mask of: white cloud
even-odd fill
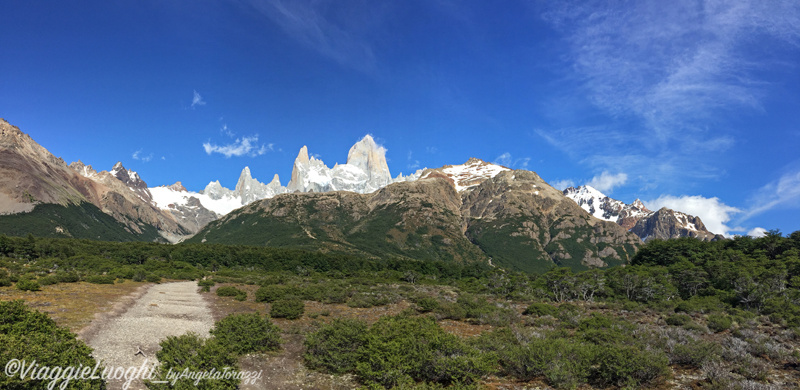
[[[194,92],[193,90],[193,97],[191,105],[192,110],[193,109],[197,106],[202,106],[206,104],[201,95],[195,90]]]
[[[207,154],[218,153],[223,155],[227,158],[234,156],[238,157],[247,155],[253,157],[261,155],[273,150],[273,144],[258,144],[258,135],[252,135],[254,136],[238,138],[232,143],[225,145],[217,145],[210,142],[203,143],[203,148]]]
[[[492,163],[500,165],[513,169],[528,169],[528,164],[531,159],[530,157],[516,158],[518,159],[513,158],[509,152],[505,152],[496,158]]]
[[[747,235],[756,238],[763,237],[767,234],[767,230],[763,228],[759,227],[756,227],[747,232]]]
[[[747,0],[731,1],[678,0],[667,2],[610,3],[602,0],[553,2],[542,17],[562,33],[566,74],[564,91],[577,84],[578,90],[570,95],[556,97],[555,110],[547,110],[559,122],[574,124],[575,110],[587,101],[605,115],[612,125],[537,129],[537,134],[587,165],[621,169],[637,177],[649,177],[656,181],[671,182],[688,177],[702,178],[719,176],[723,171],[717,168],[717,155],[733,146],[735,135],[723,126],[730,113],[762,110],[761,103],[770,85],[762,76],[767,66],[776,65],[785,70],[796,66],[792,58],[800,44],[800,2]],[[749,50],[756,37],[768,45],[762,45],[763,51]],[[781,45],[790,47],[791,52],[779,52]],[[652,174],[653,166],[666,173]]]
[[[373,72],[376,60],[369,40],[371,36],[369,31],[358,31],[374,25],[381,25],[380,20],[383,16],[379,7],[365,7],[361,4],[344,12],[344,7],[337,2],[333,4],[327,1],[305,1],[299,0],[277,1],[262,1],[250,0],[251,6],[277,24],[288,36],[322,55],[342,65],[364,72]],[[341,12],[331,13],[332,8]]]
[[[628,177],[626,173],[611,174],[607,171],[603,171],[599,176],[595,176],[586,184],[602,192],[608,194],[612,193],[614,188],[627,183]]]
[[[152,160],[153,156],[153,154],[151,153],[147,155],[144,155],[142,149],[135,151],[132,155],[132,159],[137,160],[144,162],[148,162]]]
[[[699,217],[702,221],[708,230],[716,234],[721,234],[729,237],[733,230],[739,229],[730,227],[726,223],[731,220],[732,216],[741,212],[741,210],[735,207],[729,206],[722,202],[717,197],[707,198],[700,196],[685,196],[677,197],[669,195],[663,195],[656,199],[645,202],[646,206],[652,210],[656,210],[665,207]]]
[[[223,124],[222,128],[220,129],[220,133],[227,136],[231,138],[235,137],[236,134],[228,128],[227,124]]]
[[[784,174],[778,179],[762,187],[751,201],[753,205],[744,215],[742,219],[747,219],[755,215],[780,207],[796,208],[800,207],[800,170],[795,170]]]
[[[555,188],[563,191],[565,189],[569,187],[574,187],[576,183],[572,180],[567,180],[569,179],[565,180],[556,180],[549,183],[551,186]]]
[[[432,154],[434,154],[438,152],[438,148],[437,147],[429,146],[427,147],[426,148],[426,152]]]
[[[413,152],[409,149],[407,156],[407,160],[408,162],[407,167],[410,169],[416,169],[420,168],[420,161],[415,159],[413,159]]]

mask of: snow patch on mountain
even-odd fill
[[[458,193],[476,186],[484,181],[494,177],[504,171],[509,171],[510,169],[499,165],[486,162],[476,158],[470,158],[466,163],[459,165],[452,165],[446,166],[437,170],[428,170],[422,176],[422,178],[430,177],[434,172],[440,172],[449,178],[453,183]]]
[[[346,191],[361,193],[370,193],[397,181],[409,181],[418,179],[420,172],[407,176],[399,175],[396,179],[392,179],[385,156],[386,149],[378,145],[370,135],[367,135],[350,148],[346,164],[337,164],[331,169],[321,160],[309,155],[307,146],[302,146],[295,160],[291,179],[287,186],[288,192],[313,192]]]
[[[175,209],[179,206],[186,207],[197,207],[191,205],[191,198],[197,199],[203,207],[220,215],[224,215],[237,208],[242,207],[241,200],[237,198],[229,197],[224,197],[219,199],[215,199],[205,194],[188,191],[178,191],[168,186],[150,187],[149,190],[157,207],[164,210],[170,210]]]

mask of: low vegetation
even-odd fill
[[[161,354],[171,367],[212,367],[237,361],[237,356],[253,353],[276,353],[282,335],[273,321],[287,333],[304,336],[303,362],[309,369],[335,375],[349,375],[362,385],[374,388],[478,388],[489,382],[542,384],[559,389],[588,388],[665,388],[679,385],[706,389],[790,387],[800,379],[800,275],[800,231],[786,236],[772,231],[764,238],[741,237],[717,242],[702,242],[692,239],[652,241],[642,247],[628,266],[577,272],[557,267],[540,275],[513,272],[477,264],[367,258],[295,250],[195,244],[110,243],[75,240],[0,237],[0,287],[0,294],[9,291],[34,296],[70,283],[109,281],[115,286],[128,280],[197,279],[198,285],[223,300],[239,299],[263,309],[272,319],[254,313],[219,320],[207,341],[190,334],[166,340]],[[177,351],[191,351],[192,360],[177,361]],[[33,282],[41,289],[26,289]]]

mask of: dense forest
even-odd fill
[[[203,290],[237,299],[249,299],[240,289],[248,285],[258,286],[254,300],[270,306],[273,318],[302,318],[304,300],[358,307],[389,305],[402,301],[411,302],[414,309],[370,324],[346,319],[325,319],[306,335],[306,364],[310,369],[336,374],[352,374],[365,386],[393,388],[479,387],[488,376],[517,381],[539,380],[555,388],[596,387],[659,387],[685,369],[701,373],[696,385],[705,388],[781,388],[780,377],[797,380],[800,373],[800,231],[785,235],[773,230],[762,238],[740,237],[707,243],[691,238],[647,242],[627,266],[576,272],[559,267],[542,274],[511,272],[484,264],[400,259],[380,259],[279,248],[193,244],[120,243],[70,239],[0,236],[0,286],[35,291],[53,283],[115,283],[125,279],[158,282],[166,279],[199,280]],[[172,349],[196,348],[199,366],[231,363],[245,348],[219,331],[209,342],[187,336],[162,342],[166,357]],[[271,336],[253,351],[278,350],[280,342],[268,317],[231,317],[216,327],[240,335],[259,329],[245,339]],[[477,337],[461,338],[444,331],[438,323],[443,320],[459,321],[491,327]],[[0,326],[23,317],[20,306],[2,306]],[[18,344],[27,336],[19,328],[0,327],[0,336]],[[232,388],[236,383],[208,383],[209,388]],[[416,348],[405,348],[413,341]]]

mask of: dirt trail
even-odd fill
[[[93,357],[103,361],[105,367],[139,368],[144,364],[152,364],[157,361],[155,354],[159,349],[159,342],[169,336],[176,336],[192,331],[206,338],[214,322],[207,303],[198,292],[197,282],[176,282],[151,286],[137,299],[123,312],[115,317],[96,319],[81,336],[94,350]],[[108,389],[122,389],[124,381],[118,380],[108,380]],[[146,389],[140,380],[131,383],[130,389]],[[137,354],[140,349],[142,353]]]

